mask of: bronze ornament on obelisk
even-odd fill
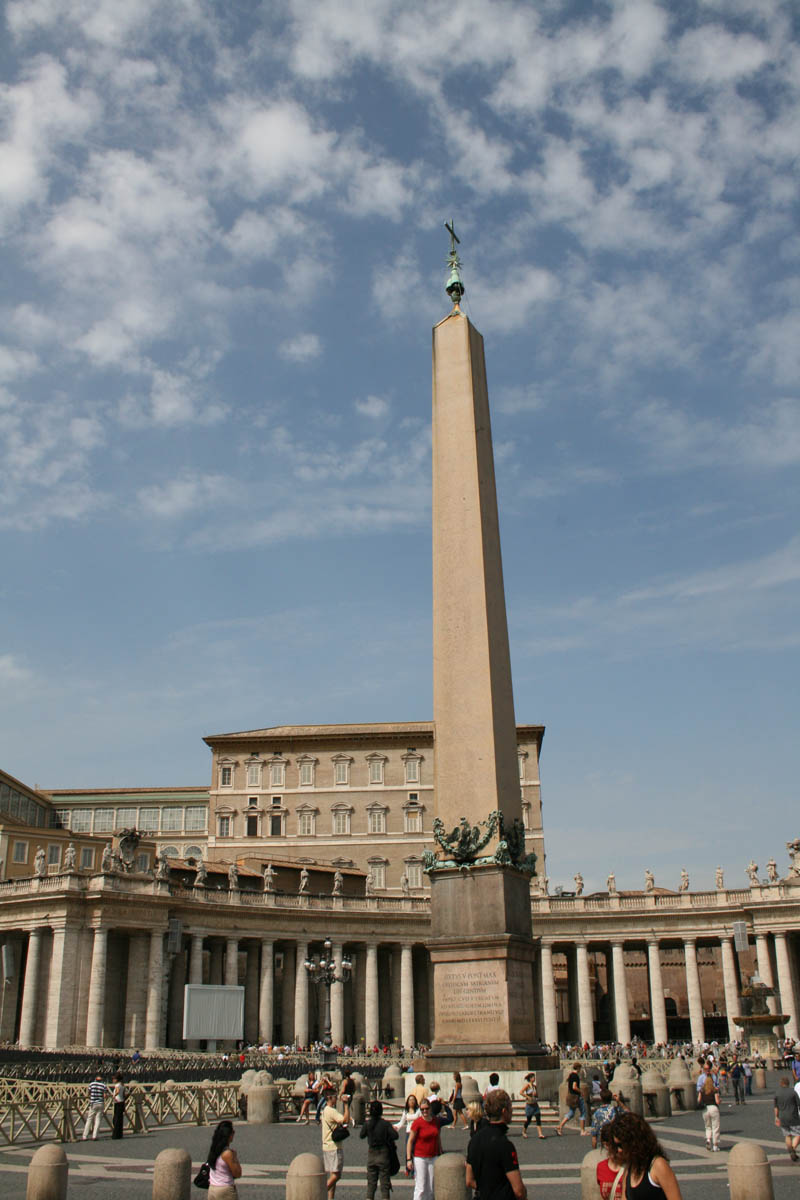
[[[453,225],[447,225],[451,238],[447,291],[454,303],[453,311],[433,328],[433,683],[435,752],[434,835],[438,848],[425,856],[431,882],[432,935],[428,946],[434,973],[435,1035],[426,1059],[430,1067],[522,1068],[531,1062],[546,1066],[535,1027],[530,881],[536,862],[525,846],[489,407],[482,337],[459,308],[463,287]]]

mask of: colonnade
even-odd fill
[[[307,1045],[324,1034],[324,987],[310,983],[304,962],[322,947],[322,939],[273,933],[257,937],[203,929],[181,930],[175,942],[165,928],[121,930],[105,923],[85,928],[68,922],[52,927],[43,925],[3,935],[13,948],[14,976],[5,981],[0,1019],[0,1035],[23,1046],[41,1045],[51,1048],[73,1045],[157,1048],[182,1045],[184,984],[244,985],[245,1040],[254,1043]],[[353,965],[351,978],[331,985],[331,1029],[334,1045],[381,1045],[395,1039],[408,1048],[429,1037],[429,990],[431,977],[425,948],[414,943],[340,938],[333,942],[333,955],[339,969],[346,952]]]
[[[543,1042],[553,1044],[559,1040],[556,975],[553,962],[553,952],[566,954],[571,1035],[576,1042],[593,1044],[597,1041],[589,959],[590,951],[605,955],[611,1004],[612,1032],[614,1039],[625,1045],[631,1041],[631,1007],[626,978],[625,951],[646,949],[652,1040],[659,1044],[668,1041],[667,1013],[662,967],[662,950],[682,949],[685,977],[685,988],[691,1041],[705,1041],[705,1023],[697,945],[720,947],[725,1010],[728,1040],[739,1040],[743,1033],[733,1018],[741,1013],[740,984],[733,935],[688,934],[659,937],[654,933],[649,936],[600,939],[581,937],[566,942],[555,936],[542,936],[540,950],[540,1005]],[[796,967],[785,932],[755,931],[754,938],[757,967],[761,980],[778,994],[769,998],[769,1010],[786,1014],[785,1035],[799,1037]]]

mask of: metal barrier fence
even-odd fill
[[[27,1141],[55,1140],[64,1142],[78,1140],[89,1111],[88,1091],[85,1085],[0,1079],[0,1144],[11,1145]],[[212,1124],[224,1118],[238,1115],[239,1081],[226,1083],[162,1084],[133,1084],[128,1087],[124,1126],[129,1132],[146,1132],[150,1127],[177,1124]],[[111,1130],[113,1106],[110,1096],[104,1106],[101,1124]],[[291,1095],[292,1085],[285,1084],[279,1090]]]

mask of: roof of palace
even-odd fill
[[[253,738],[272,739],[351,738],[416,734],[433,736],[434,721],[417,722],[384,722],[343,724],[287,725],[208,735],[203,740],[209,745],[215,742]],[[544,725],[518,725],[516,731],[543,737]]]

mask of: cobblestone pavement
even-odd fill
[[[714,1155],[706,1151],[701,1113],[688,1113],[653,1123],[678,1176],[685,1200],[724,1200],[727,1196],[727,1152],[735,1141],[755,1141],[765,1147],[772,1166],[776,1200],[796,1200],[800,1187],[800,1164],[791,1164],[773,1120],[774,1076],[766,1093],[757,1094],[739,1109],[722,1100],[722,1152]],[[123,1190],[126,1200],[151,1200],[153,1162],[159,1151],[167,1147],[187,1148],[196,1167],[203,1161],[211,1138],[209,1128],[174,1126],[144,1135],[128,1136],[121,1142],[111,1141],[106,1131],[96,1142],[78,1142],[64,1146],[69,1160],[69,1196],[74,1197],[88,1189],[92,1200],[118,1200]],[[278,1126],[249,1127],[243,1122],[236,1122],[236,1145],[245,1171],[239,1187],[241,1200],[270,1200],[282,1191],[288,1164],[299,1152],[320,1152],[319,1128],[286,1122]],[[534,1135],[523,1141],[518,1124],[511,1128],[530,1198],[550,1196],[577,1199],[580,1195],[579,1176],[580,1162],[591,1146],[590,1139],[569,1130],[561,1139],[548,1127],[544,1143]],[[0,1194],[4,1200],[22,1200],[25,1194],[27,1166],[36,1147],[29,1145],[0,1151]],[[343,1200],[362,1200],[365,1192],[366,1143],[354,1132],[344,1144],[345,1171],[336,1193]],[[443,1149],[463,1153],[467,1143],[466,1132],[443,1130]],[[410,1200],[413,1183],[401,1174],[393,1183],[398,1200]]]

